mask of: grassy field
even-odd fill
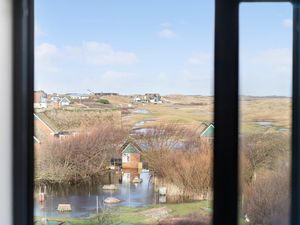
[[[155,213],[159,214],[163,211],[167,212],[166,218],[181,217],[187,217],[194,213],[208,217],[211,213],[211,202],[205,201],[200,201],[200,202],[173,204],[153,205],[143,208],[118,207],[114,208],[114,209],[110,214],[110,218],[114,224],[127,223],[137,225],[153,225],[158,224],[159,218],[155,216]],[[72,225],[96,225],[94,217],[86,219],[77,219],[59,218],[51,219],[49,220],[63,221],[67,222]],[[42,218],[36,217],[35,220],[39,220]]]
[[[103,110],[93,108],[61,110],[48,110],[39,114],[47,123],[52,124],[60,130],[84,130],[92,126],[101,126],[102,122],[108,122],[128,126],[128,128],[139,127],[150,127],[162,123],[178,123],[191,128],[197,129],[203,121],[213,121],[213,114],[214,106],[213,97],[193,96],[184,96],[176,95],[172,96],[163,96],[164,104],[133,104],[131,98],[127,96],[116,96],[104,97],[111,102],[111,109]],[[283,131],[288,132],[291,127],[291,99],[283,97],[242,97],[240,100],[240,133],[247,133]],[[167,218],[186,217],[194,213],[208,217],[211,213],[211,203],[206,201],[190,203],[174,204],[153,205],[143,208],[116,207],[110,214],[110,218],[113,223],[145,224],[152,225],[158,224],[159,217],[155,216],[161,212],[166,212]],[[93,218],[89,219],[72,219],[60,218],[59,220],[66,221],[73,225],[95,225]],[[136,109],[143,109],[149,113],[137,113]],[[142,121],[146,122],[141,125],[136,125]],[[127,105],[132,104],[132,108]],[[126,113],[121,113],[126,110]],[[124,108],[120,107],[122,104]]]
[[[150,127],[159,123],[177,123],[197,129],[203,121],[213,121],[214,100],[213,97],[197,96],[170,95],[170,96],[163,96],[164,104],[151,104],[133,103],[131,96],[106,96],[102,98],[110,101],[110,108],[106,109],[100,108],[83,108],[70,107],[66,110],[47,110],[38,114],[58,130],[68,130],[86,128],[92,125],[100,124],[104,121],[110,121],[116,124],[120,124],[122,119],[122,125],[127,126],[130,128],[135,126],[135,124],[141,121],[146,121],[148,122],[141,126]],[[282,129],[289,129],[291,126],[291,99],[283,97],[240,97],[240,111],[241,131],[245,133],[261,131],[262,132],[268,130],[272,131]],[[137,109],[144,109],[149,111],[149,114],[143,114],[133,113]],[[123,107],[128,108],[129,104],[132,108],[126,109],[128,113],[121,113]],[[267,122],[272,124],[269,126],[262,126],[259,122]]]
[[[289,129],[291,126],[291,98],[245,98],[241,100],[240,109],[240,118],[242,122],[242,126],[241,127],[243,132],[254,132],[261,129],[265,126],[259,126],[257,122],[271,122],[272,126],[267,128],[272,131],[284,128]]]
[[[172,97],[170,102],[168,97],[164,97],[168,100],[166,104],[156,104],[158,105],[151,104],[139,105],[136,107],[148,110],[150,114],[141,115],[139,114],[130,114],[126,117],[123,117],[126,121],[131,126],[140,121],[147,120],[153,120],[147,123],[143,126],[152,126],[158,123],[179,123],[192,128],[197,128],[203,121],[213,121],[213,106],[214,108],[213,98],[209,97],[205,97],[197,96],[199,97],[182,96],[178,97]],[[247,133],[271,131],[289,129],[291,126],[291,98],[280,98],[270,97],[266,98],[242,97],[240,103],[240,127],[242,133]],[[264,125],[265,122],[271,124],[268,126]]]

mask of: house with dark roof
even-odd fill
[[[36,143],[40,143],[50,138],[54,137],[54,134],[57,132],[47,124],[41,117],[34,113],[33,115],[34,121],[34,139]]]
[[[121,147],[122,159],[122,168],[125,169],[140,169],[142,168],[141,155],[142,150],[141,149],[134,141],[130,140],[129,140]]]

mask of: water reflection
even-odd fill
[[[45,196],[45,201],[40,201],[38,192],[41,190],[37,188],[35,196],[35,216],[52,217],[87,217],[97,212],[97,200],[98,198],[100,208],[114,207],[117,206],[141,207],[156,203],[156,197],[153,185],[150,179],[150,175],[149,171],[143,170],[144,171],[132,170],[125,170],[118,174],[114,173],[107,177],[107,181],[100,185],[90,185],[70,186],[48,187]],[[58,204],[71,204],[72,211],[61,213],[57,211]],[[104,200],[108,197],[113,197],[121,200],[121,202],[116,204],[104,204]],[[112,183],[118,186],[118,190],[103,190],[102,188],[104,184],[110,184]],[[142,183],[135,183],[131,182],[136,178],[142,179]]]

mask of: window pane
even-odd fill
[[[242,189],[240,199],[240,211],[241,223],[256,224],[289,224],[290,198],[290,173],[291,133],[291,105],[292,83],[292,6],[288,4],[275,4],[242,4],[240,8],[240,121],[240,185]]]
[[[35,220],[66,221],[76,224],[209,224],[212,210],[212,144],[214,132],[213,115],[213,32],[214,4],[212,0],[198,1],[165,0],[143,1],[136,0],[118,1],[101,1],[97,0],[85,1],[36,0],[35,15],[35,113],[34,117],[35,125]]]

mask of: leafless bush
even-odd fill
[[[146,150],[144,151],[143,158],[148,165],[150,169],[154,171],[157,176],[168,183],[174,184],[186,194],[206,194],[209,192],[211,185],[211,177],[212,173],[211,169],[212,151],[212,145],[210,141],[200,139],[199,135],[194,131],[175,124],[170,124],[168,125],[160,125],[151,130],[151,132],[147,133],[142,137],[139,138],[146,143]]]
[[[241,163],[242,179],[243,200],[242,202],[243,214],[247,214],[250,220],[250,224],[271,225],[283,225],[288,224],[289,212],[289,206],[290,198],[289,194],[290,172],[290,145],[289,143],[290,139],[288,135],[280,132],[276,133],[254,134],[246,136],[242,139]]]
[[[289,218],[289,206],[290,198],[289,191],[290,193],[289,180],[289,169],[287,165],[282,165],[275,171],[266,171],[259,175],[256,180],[252,182],[249,186],[245,188],[244,193],[245,198],[244,203],[243,209],[244,213],[248,216],[250,220],[250,224],[257,225],[257,224],[264,225],[283,225],[288,224]]]
[[[254,177],[256,171],[260,169],[276,169],[276,163],[279,157],[284,155],[289,154],[290,146],[290,140],[289,136],[281,132],[275,133],[258,133],[244,136],[242,139],[242,154],[244,154],[249,164],[249,169]]]
[[[89,129],[87,132],[74,136],[61,139],[55,139],[43,146],[44,147],[38,150],[43,152],[37,154],[36,165],[36,182],[43,181],[56,183],[77,182],[88,180],[103,174],[107,165],[112,157],[116,156],[118,148],[125,140],[127,133],[122,129],[107,125]]]

